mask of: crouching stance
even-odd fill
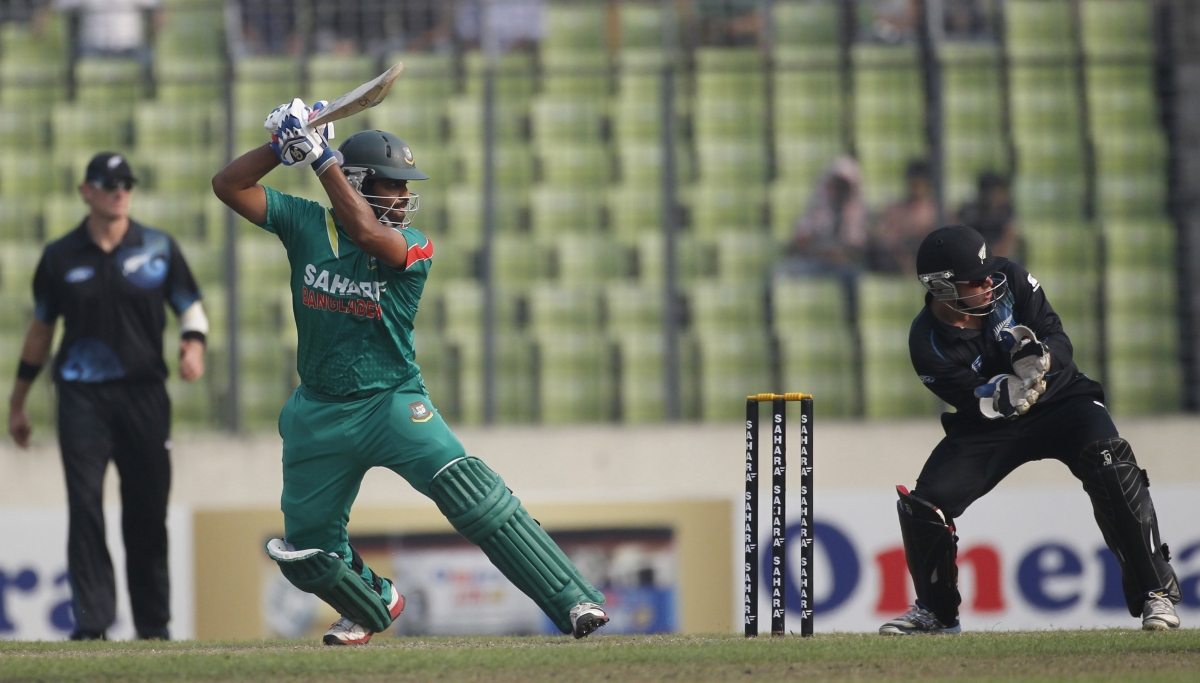
[[[481,548],[506,577],[538,604],[559,629],[580,639],[607,623],[603,595],[589,584],[491,468],[467,454],[431,403],[414,359],[413,323],[435,250],[430,239],[408,225],[419,201],[407,182],[429,178],[415,166],[411,149],[393,134],[375,130],[352,135],[336,153],[328,146],[333,124],[308,127],[313,111],[298,99],[274,110],[264,123],[273,141],[238,158],[212,179],[217,196],[244,217],[280,238],[291,265],[292,304],[298,331],[297,370],[302,382],[282,410],[279,421],[283,452],[285,539],[272,539],[265,549],[291,583],[329,603],[342,616],[323,637],[326,645],[361,644],[392,624],[406,604],[390,580],[375,573],[349,544],[346,526],[364,474],[372,467],[390,468],[435,502],[458,532]],[[263,187],[257,182],[280,163],[314,169],[333,208]]]
[[[882,634],[959,633],[955,518],[1020,465],[1042,459],[1058,459],[1081,481],[1104,539],[1121,567],[1125,599],[1131,616],[1140,617],[1145,630],[1169,630],[1180,626],[1174,607],[1181,599],[1180,587],[1169,562],[1169,549],[1160,536],[1146,472],[1139,467],[1129,444],[1121,438],[1106,409],[1102,386],[1079,372],[1072,359],[1072,345],[1036,279],[1018,265],[988,254],[982,235],[967,226],[947,226],[928,235],[917,252],[918,277],[927,290],[925,306],[912,325],[909,343],[913,364],[923,383],[958,412],[942,414],[946,436],[931,453],[912,492],[899,486],[898,514],[908,564],[918,601],[909,612],[881,626]]]

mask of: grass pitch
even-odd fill
[[[812,639],[759,637],[750,641],[735,635],[691,636],[594,636],[578,643],[566,637],[378,638],[367,647],[332,648],[305,641],[132,643],[54,643],[0,642],[0,681],[330,681],[341,683],[388,681],[687,681],[865,681],[888,680],[959,681],[1200,681],[1200,629],[1158,634],[1127,630],[1025,632],[1021,633],[973,633],[956,636],[887,638],[871,634],[818,635]]]

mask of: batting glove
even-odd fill
[[[1005,374],[994,377],[986,384],[975,388],[975,396],[980,399],[980,409],[982,414],[989,419],[1015,419],[1028,412],[1041,394],[1025,387],[1022,379],[1016,375]]]
[[[264,122],[264,127],[271,131],[271,146],[285,166],[311,166],[318,176],[337,162],[337,155],[328,145],[327,139],[322,133],[332,134],[332,124],[323,124],[312,129],[308,128],[308,122],[312,117],[315,110],[308,108],[300,98],[295,98],[291,103],[282,105],[271,112]],[[325,102],[320,102],[317,111],[324,106]]]
[[[1051,359],[1049,348],[1045,343],[1039,341],[1031,329],[1024,326],[1016,326],[1002,333],[1002,346],[1010,351],[1014,373],[1022,379],[1026,388],[1035,391],[1039,394],[1044,393],[1046,386],[1044,376],[1050,367]]]

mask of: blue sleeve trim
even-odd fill
[[[56,321],[57,315],[50,312],[50,308],[48,303],[43,301],[36,301],[34,311],[35,317],[40,321],[46,324],[51,324]]]
[[[940,359],[946,362],[949,362],[940,351],[936,345],[934,337],[935,331],[931,329],[929,340],[930,344],[934,351]]]

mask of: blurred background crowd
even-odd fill
[[[1071,336],[1080,369],[1104,380],[1117,413],[1164,413],[1197,407],[1186,244],[1180,214],[1181,97],[1172,84],[1184,61],[1169,24],[1189,3],[1160,0],[250,0],[3,0],[0,8],[0,344],[14,365],[31,310],[30,281],[41,245],[76,227],[86,210],[73,191],[88,157],[103,149],[126,153],[136,170],[132,218],[178,237],[202,287],[212,322],[210,372],[199,384],[173,384],[176,428],[270,429],[296,381],[287,256],[275,237],[234,218],[212,195],[208,181],[232,156],[265,142],[264,115],[290,98],[333,99],[402,60],[406,70],[383,105],[337,124],[338,139],[370,126],[404,137],[430,180],[413,187],[422,197],[413,224],[436,242],[435,263],[417,322],[417,357],[434,402],[451,423],[554,423],[740,419],[747,393],[774,390],[814,392],[819,415],[869,418],[935,414],[942,408],[910,367],[906,336],[923,299],[913,266],[915,247],[932,228],[957,220],[982,231],[994,252],[1021,262],[1037,276]],[[282,191],[324,201],[313,175],[280,167],[264,181]],[[50,384],[43,382],[30,413],[45,425],[51,420]]]

